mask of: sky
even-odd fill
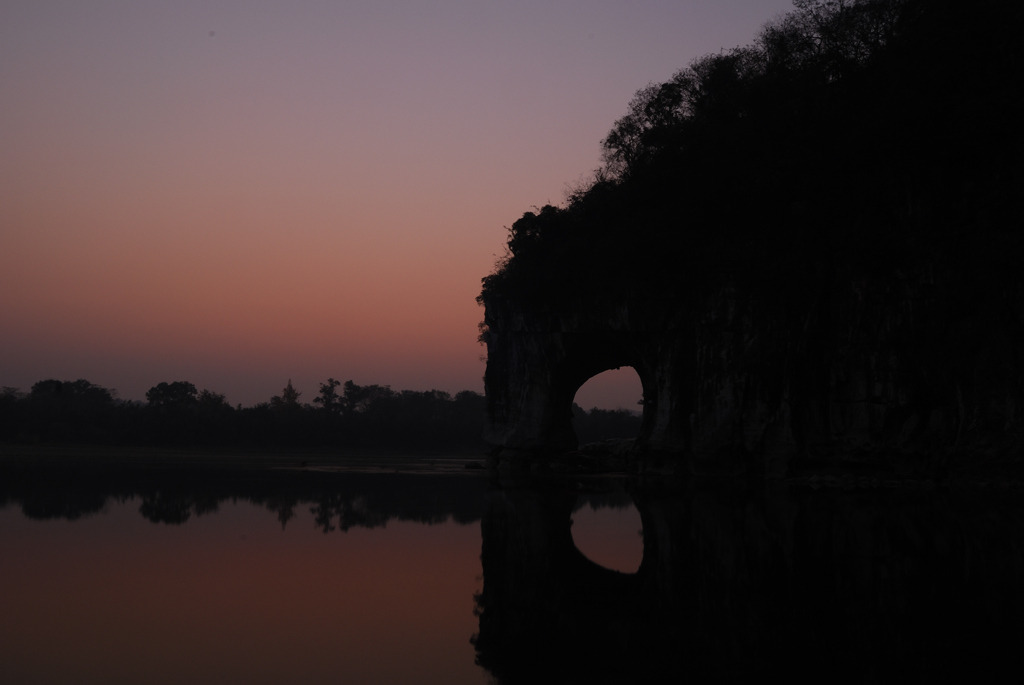
[[[290,380],[309,402],[327,377],[415,390],[482,391],[485,349],[477,343],[480,283],[504,252],[507,226],[534,207],[559,203],[600,164],[600,143],[640,87],[665,80],[698,56],[749,43],[763,24],[791,8],[789,0],[492,1],[136,0],[3,0],[0,11],[0,385],[28,390],[37,380],[84,378],[138,401],[157,382],[186,380],[244,405],[270,400]],[[577,400],[584,406],[632,406],[639,383],[632,370],[616,374]]]

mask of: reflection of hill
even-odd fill
[[[789,682],[944,681],[966,669],[980,682],[992,682],[1013,663],[1024,633],[1024,510],[1019,489],[935,489],[904,481],[886,486],[815,489],[778,482],[745,483],[673,479],[587,480],[560,477],[489,480],[478,473],[333,472],[256,463],[183,464],[148,462],[2,459],[0,463],[0,506],[19,506],[28,517],[74,519],[101,511],[107,502],[138,498],[140,514],[157,523],[178,524],[213,511],[226,501],[246,500],[275,512],[284,526],[298,508],[309,507],[323,531],[379,526],[390,520],[481,522],[484,589],[478,597],[479,631],[473,639],[479,662],[505,684],[559,679],[563,682],[656,682],[688,676],[695,682],[787,678]],[[634,502],[643,522],[644,557],[637,574],[623,574],[595,565],[575,547],[570,526],[573,510],[582,506],[620,506]]]
[[[378,526],[392,519],[433,523],[451,519],[465,524],[479,519],[485,490],[480,478],[469,474],[358,473],[269,467],[265,465],[167,465],[42,460],[32,463],[0,462],[0,505],[20,505],[26,517],[40,519],[63,518],[72,520],[101,511],[109,500],[141,499],[140,513],[151,521],[180,525],[192,516],[216,511],[220,503],[230,500],[248,501],[275,511],[284,526],[299,506],[309,506],[323,531]]]
[[[537,681],[538,674],[559,682],[655,682],[687,676],[693,682],[766,680],[776,675],[790,682],[919,682],[969,674],[991,683],[1014,664],[1024,629],[1024,594],[1018,582],[1024,571],[1024,508],[1014,493],[940,492],[914,488],[854,490],[701,485],[677,486],[640,481],[630,487],[644,525],[644,559],[637,574],[620,574],[593,565],[575,549],[569,527],[574,488],[550,483],[509,486],[492,491],[482,523],[484,587],[479,599],[478,661],[506,684]]]
[[[146,518],[157,523],[180,524],[192,517],[215,512],[222,501],[239,499],[261,505],[276,513],[284,526],[299,506],[309,506],[323,531],[380,526],[393,519],[433,524],[450,519],[463,524],[479,520],[484,509],[487,483],[479,472],[463,470],[464,460],[390,460],[386,458],[345,459],[344,463],[355,468],[331,465],[307,468],[296,465],[303,462],[267,459],[235,464],[223,456],[207,463],[191,463],[177,455],[158,459],[140,457],[136,459],[64,458],[0,459],[0,507],[17,504],[28,518],[73,520],[101,512],[109,501],[141,500],[139,511]],[[573,507],[623,507],[631,503],[628,494],[604,481],[602,487],[583,492]]]

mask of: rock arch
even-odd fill
[[[485,434],[498,464],[539,463],[578,447],[571,423],[571,404],[576,390],[592,375],[624,364],[636,369],[644,389],[643,422],[632,457],[636,469],[780,475],[797,467],[842,466],[854,463],[907,475],[940,478],[985,456],[1022,454],[1024,386],[1021,382],[1024,296],[1018,275],[995,272],[986,288],[974,288],[972,305],[964,307],[952,276],[936,280],[928,263],[871,272],[835,274],[829,279],[805,277],[806,287],[772,292],[755,283],[735,283],[727,277],[671,300],[623,296],[617,300],[511,297],[484,292],[488,426]]]
[[[643,412],[641,408],[643,392],[642,383],[636,370],[630,364],[607,369],[588,378],[577,390],[573,402],[575,406],[585,410],[596,409],[607,411],[625,410],[639,415]]]
[[[955,3],[899,3],[850,23],[845,9],[821,13],[822,2],[790,15],[813,44],[823,16],[859,47],[838,72],[832,60],[781,57],[770,31],[742,50],[702,59],[670,81],[641,90],[603,143],[606,165],[561,208],[548,205],[526,213],[509,228],[508,254],[484,280],[481,300],[487,309],[489,433],[500,458],[532,451],[539,456],[568,449],[564,397],[578,374],[633,361],[645,385],[644,425],[637,446],[640,455],[661,452],[700,471],[755,467],[777,475],[795,464],[847,464],[938,478],[969,468],[1019,469],[1024,455],[1024,242],[1022,211],[1021,128],[1008,112],[1020,111],[1019,64],[1004,55],[1010,28],[1021,25],[1019,4],[989,0],[967,20]],[[947,60],[920,60],[946,43],[972,46]],[[859,43],[864,26],[873,26],[892,39]],[[951,82],[971,108],[949,108]]]
[[[486,437],[506,462],[546,457],[578,448],[570,409],[577,390],[591,377],[610,369],[629,366],[636,370],[643,388],[643,422],[636,449],[646,454],[683,452],[687,441],[685,377],[680,377],[677,357],[686,347],[683,332],[636,324],[625,306],[603,312],[556,311],[523,307],[521,303],[488,301],[485,340],[488,346],[488,363],[485,381],[488,400],[489,423]]]

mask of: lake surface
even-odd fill
[[[2,627],[0,631],[0,672],[3,682],[185,683],[190,682],[368,682],[485,683],[468,638],[476,630],[472,595],[480,590],[479,525],[453,523],[431,524],[393,521],[385,526],[322,534],[309,510],[299,510],[284,530],[272,512],[247,502],[230,503],[182,525],[154,524],[140,516],[138,499],[109,504],[103,513],[75,521],[32,521],[10,508],[0,514],[0,532],[6,560],[0,570]]]
[[[466,470],[458,459],[428,464],[411,460],[380,465],[271,468],[265,465],[0,464],[0,683],[438,683],[535,682],[541,675],[569,682],[648,682],[684,677],[700,682],[777,675],[794,681],[893,682],[944,679],[955,672],[992,681],[1017,681],[1024,611],[1024,492],[1008,487],[939,488],[921,483],[736,483],[580,477],[528,478]]]

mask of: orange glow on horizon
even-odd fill
[[[27,388],[39,379],[87,379],[138,400],[157,382],[184,378],[244,404],[266,401],[291,376],[315,395],[315,383],[331,375],[411,389],[482,390],[482,349],[476,344],[480,282],[504,250],[505,228],[534,206],[562,202],[566,189],[599,165],[600,141],[642,85],[669,76],[696,56],[748,41],[762,22],[789,6],[789,0],[703,0],[629,8],[586,4],[486,6],[459,0],[426,10],[421,3],[267,3],[244,7],[216,0],[198,4],[144,4],[127,9],[11,0],[0,5],[0,89],[6,95],[0,122],[0,385]]]

